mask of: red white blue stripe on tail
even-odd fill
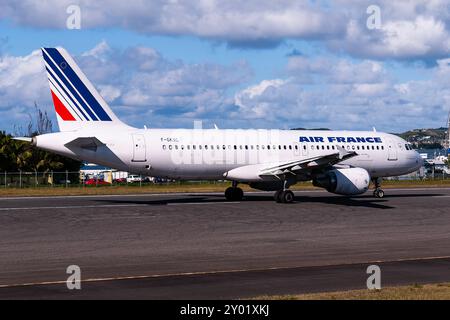
[[[100,95],[76,64],[67,52],[62,48],[42,48],[43,56],[55,109],[58,116],[58,121],[61,130],[65,130],[62,127],[66,126],[66,130],[69,122],[100,122],[104,123],[109,122],[120,122]]]

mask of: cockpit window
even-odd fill
[[[413,149],[412,145],[408,143],[409,144],[405,144],[405,148],[408,150],[413,150]]]
[[[408,150],[410,150],[408,144],[405,144],[405,148]]]

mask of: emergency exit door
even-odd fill
[[[134,134],[132,135],[133,141],[133,157],[132,161],[135,162],[145,162],[146,160],[146,146],[145,139],[144,135],[140,134]]]

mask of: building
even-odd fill
[[[115,170],[108,167],[102,166],[96,164],[88,163],[84,163],[80,169],[81,180],[86,180],[94,178],[99,179],[105,180],[107,182],[111,183],[115,180],[122,179],[126,179],[128,176],[128,172],[120,171]]]

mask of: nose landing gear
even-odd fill
[[[237,182],[233,181],[232,183],[232,187],[227,188],[225,192],[225,197],[227,201],[241,201],[243,198],[244,194],[242,189],[237,187]]]

